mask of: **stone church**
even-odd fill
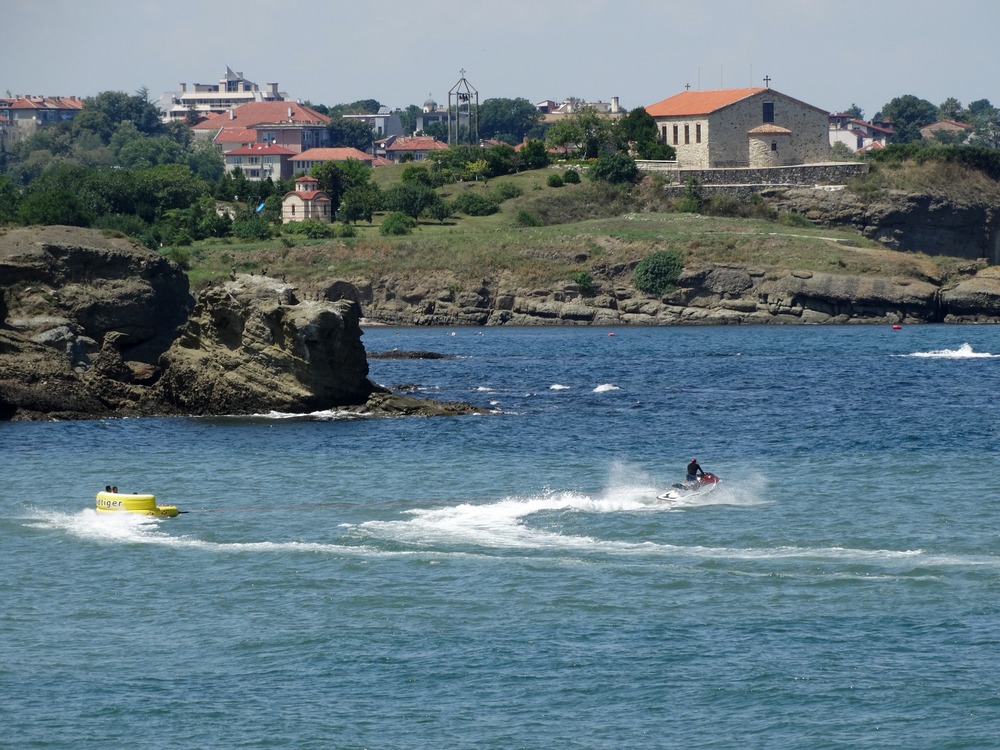
[[[744,88],[706,91],[685,91],[644,108],[657,123],[660,142],[675,148],[678,166],[682,168],[723,168],[744,167],[759,168],[818,163],[829,161],[828,112],[768,88]]]

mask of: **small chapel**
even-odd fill
[[[319,189],[319,183],[314,177],[304,176],[295,180],[295,190],[286,194],[282,201],[282,223],[311,220],[329,222],[333,221],[333,210],[331,198],[325,191]]]

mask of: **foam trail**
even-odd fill
[[[969,343],[963,343],[958,350],[953,350],[945,349],[926,352],[915,352],[905,356],[924,358],[958,359],[989,358],[1000,356],[998,355],[986,352],[975,352]]]

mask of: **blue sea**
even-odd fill
[[[454,355],[445,359],[371,359],[371,379],[436,399],[470,401],[495,411],[478,417],[372,419],[346,413],[0,424],[0,746],[14,748],[562,748],[1000,748],[1000,326],[621,328],[366,328],[368,351],[422,350]],[[95,493],[110,483],[187,511],[173,520],[96,513]],[[693,457],[723,480],[716,492],[683,501],[657,501]]]

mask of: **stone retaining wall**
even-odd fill
[[[845,185],[849,180],[865,176],[870,166],[865,163],[827,163],[758,168],[741,167],[696,169],[679,167],[676,161],[637,160],[637,165],[642,172],[665,175],[673,185],[682,186],[692,177],[698,180],[702,186],[725,186],[728,192],[740,192],[740,188],[752,188],[752,193],[764,187],[793,186]]]

